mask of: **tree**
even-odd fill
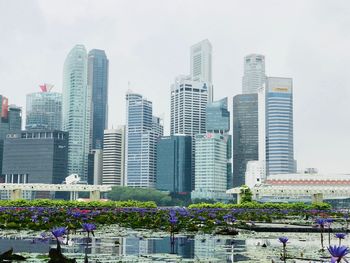
[[[240,192],[241,196],[241,203],[250,202],[252,202],[252,197],[253,195],[251,189],[246,185],[242,185],[241,188]]]

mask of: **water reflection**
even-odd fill
[[[149,238],[139,237],[143,233],[134,231],[125,237],[114,237],[109,233],[102,238],[103,233],[98,237],[92,237],[87,249],[90,258],[108,257],[113,258],[118,262],[125,257],[139,257],[144,258],[146,255],[148,259],[154,257],[170,256],[198,261],[223,262],[271,262],[271,259],[277,259],[282,245],[276,240],[282,233],[267,233],[239,235],[233,239],[227,236],[200,235],[190,236],[176,236],[173,247],[169,236],[154,238]],[[28,252],[32,253],[47,254],[50,247],[55,247],[55,241],[45,242],[36,241],[30,236],[17,236],[13,233],[12,238],[8,237],[4,237],[0,238],[0,244],[1,252],[13,248],[16,253]],[[313,233],[287,233],[290,240],[288,251],[297,257],[319,258],[318,252],[320,247],[319,234]],[[63,253],[67,253],[71,256],[75,254],[81,254],[85,253],[86,241],[83,236],[73,236],[68,245],[62,245]],[[350,240],[347,239],[343,241],[344,245],[350,245]],[[332,237],[331,244],[335,244],[338,241]]]

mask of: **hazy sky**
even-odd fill
[[[189,48],[193,44],[207,38],[213,45],[213,79],[215,100],[227,96],[232,100],[233,95],[241,93],[241,80],[243,72],[243,57],[250,53],[260,53],[266,56],[266,72],[268,76],[292,77],[294,82],[294,115],[295,155],[299,168],[314,167],[325,173],[329,172],[350,173],[350,1],[303,1],[274,1],[264,0],[248,1],[160,0],[94,1],[60,0],[54,1],[0,0],[0,93],[8,97],[10,103],[25,107],[25,94],[39,90],[39,83],[54,83],[56,91],[61,91],[63,62],[70,49],[76,44],[84,44],[88,50],[94,48],[105,49],[110,62],[109,83],[109,126],[125,123],[125,96],[129,80],[131,90],[142,94],[153,102],[154,113],[164,118],[165,129],[169,132],[170,86],[177,74],[189,74]]]

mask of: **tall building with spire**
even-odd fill
[[[134,187],[155,188],[156,184],[156,164],[157,158],[156,153],[157,139],[163,135],[163,128],[160,122],[160,119],[152,115],[152,102],[146,99],[141,95],[133,92],[128,92],[126,95],[126,122],[125,167],[125,177],[127,186]]]
[[[109,60],[108,60],[104,50],[94,49],[88,53],[88,84],[92,90],[92,104],[91,115],[92,119],[91,128],[92,149],[103,149],[103,144],[104,130],[108,127],[108,84],[109,64]]]
[[[91,87],[88,86],[87,77],[87,51],[83,45],[76,45],[69,53],[65,61],[63,71],[63,96],[62,107],[63,115],[63,130],[69,132],[68,153],[68,174],[78,174],[83,180],[87,180],[88,168],[88,156],[90,149],[90,134],[91,112]]]
[[[57,92],[52,92],[53,85],[48,84],[40,85],[40,92],[36,92],[27,94],[26,99],[26,130],[62,130],[62,94]]]
[[[263,55],[257,54],[251,54],[244,57],[244,75],[242,79],[242,93],[245,94],[257,93],[259,88],[261,88],[263,84],[264,84],[266,80],[265,69],[265,58]]]

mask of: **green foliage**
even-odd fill
[[[241,192],[240,190],[241,198],[241,202],[244,203],[248,202],[252,202],[252,196],[253,196],[252,192],[248,186],[244,185],[242,186],[241,187]]]
[[[214,208],[231,209],[235,208],[256,209],[267,209],[290,210],[300,211],[305,210],[330,210],[331,206],[327,203],[307,204],[301,202],[291,203],[260,203],[253,201],[251,202],[246,202],[239,204],[228,204],[220,203],[220,202],[212,204],[208,203],[204,203],[192,204],[189,207],[190,209],[195,208]]]
[[[118,187],[113,187],[111,191],[108,194],[108,199],[110,199],[116,201],[134,200],[143,201],[152,201],[156,203],[158,205],[164,206],[168,206],[173,205],[172,199],[170,195],[167,193],[153,189],[147,188],[140,188],[124,187],[116,186]]]
[[[311,205],[312,210],[313,209],[320,210],[329,210],[333,207],[330,204],[322,202],[318,203],[315,203]]]
[[[157,206],[154,202],[150,201],[144,202],[135,200],[119,201],[91,201],[89,202],[75,201],[57,200],[41,199],[32,200],[31,201],[25,200],[14,200],[16,201],[8,200],[0,200],[0,207],[59,207],[94,208],[101,208],[128,207],[151,208],[156,208]]]

